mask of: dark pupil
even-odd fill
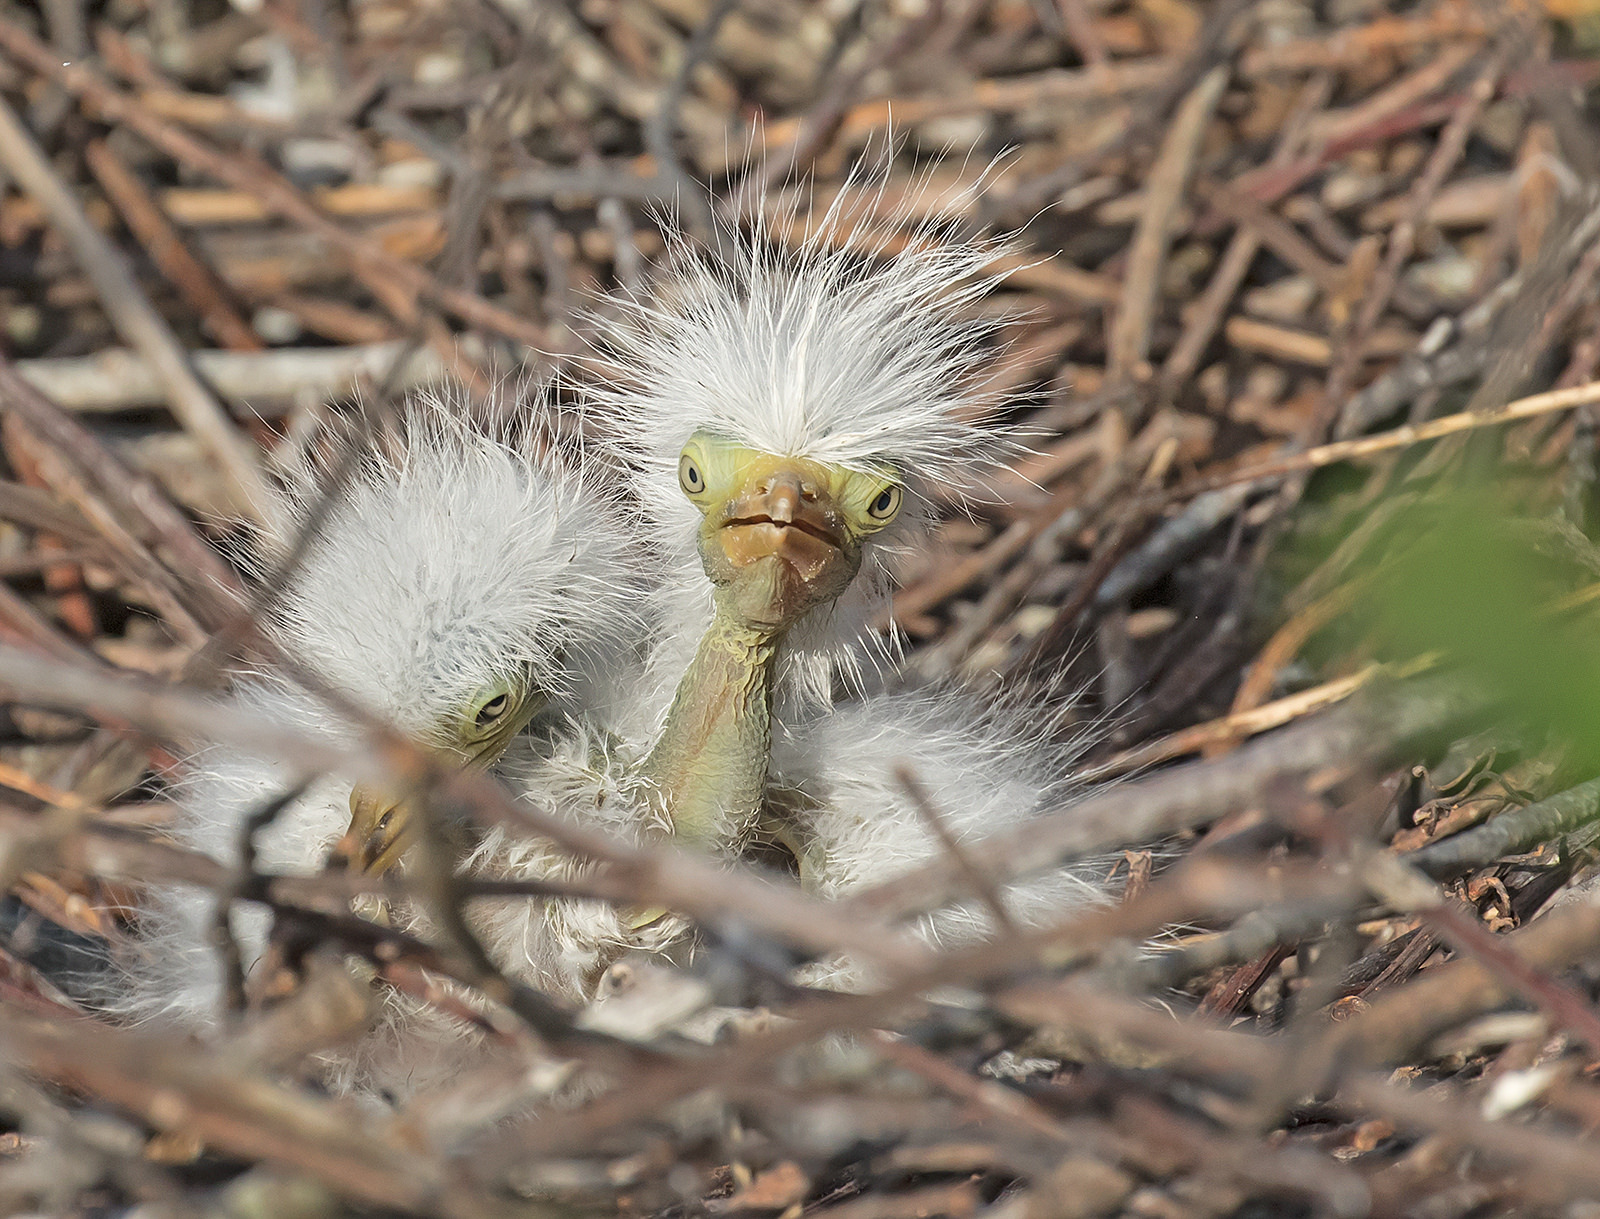
[[[880,513],[888,511],[893,501],[893,492],[892,488],[886,488],[881,492],[874,505],[874,509]]]
[[[701,482],[701,477],[700,473],[695,465],[691,464],[686,467],[686,477],[689,484],[692,487],[698,488]]]
[[[500,715],[506,704],[508,698],[504,695],[500,695],[486,703],[480,710],[477,716],[477,721],[480,725],[486,723]]]

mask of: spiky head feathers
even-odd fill
[[[634,302],[609,335],[624,387],[608,395],[636,451],[648,510],[677,499],[677,464],[683,444],[697,431],[711,432],[750,449],[861,470],[895,469],[916,498],[970,491],[975,477],[997,454],[997,434],[972,419],[989,326],[966,317],[966,307],[992,286],[980,273],[996,254],[984,244],[953,243],[946,229],[932,230],[891,260],[872,262],[846,249],[831,249],[827,228],[794,251],[775,251],[757,236],[732,238],[734,252],[721,255],[678,251],[652,302]]]
[[[580,466],[541,452],[527,428],[492,428],[470,419],[462,402],[435,395],[416,398],[403,409],[396,446],[369,445],[361,451],[300,563],[271,611],[271,633],[287,653],[404,731],[427,737],[464,714],[479,715],[499,684],[531,680],[542,697],[558,701],[576,694],[586,672],[636,630],[637,586],[628,550],[633,532]],[[298,528],[314,517],[328,469],[307,472],[285,515]]]

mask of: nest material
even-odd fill
[[[1504,465],[1529,548],[1564,561],[1540,602],[1579,613],[1594,579],[1592,381],[1600,361],[1600,167],[1587,91],[1599,73],[1592,6],[1043,0],[813,5],[798,0],[193,6],[85,6],[0,10],[0,222],[5,482],[0,483],[0,675],[10,690],[0,830],[8,898],[0,978],[0,1197],[6,1208],[56,1214],[426,1214],[1125,1215],[1590,1214],[1600,1193],[1593,1143],[1600,925],[1593,893],[1594,760],[1551,727],[1484,710],[1484,688],[1400,682],[1378,703],[1374,600],[1403,560],[1373,544],[1409,503]],[[174,876],[235,893],[253,882],[159,845],[167,742],[193,729],[252,734],[196,695],[248,641],[241,581],[218,555],[262,477],[297,464],[328,412],[358,391],[370,408],[446,372],[477,392],[553,364],[594,376],[584,320],[610,290],[645,292],[666,209],[693,235],[762,205],[793,215],[793,194],[857,190],[862,159],[888,167],[862,198],[864,257],[892,250],[906,215],[956,197],[974,231],[1022,230],[1007,288],[980,306],[1002,317],[993,384],[1034,440],[992,502],[954,511],[895,599],[910,675],[1084,691],[1081,719],[1101,726],[1085,777],[1106,785],[1025,836],[998,839],[837,907],[766,898],[671,858],[617,876],[618,901],[673,906],[717,931],[721,966],[746,983],[794,948],[889,946],[892,921],[973,883],[1071,855],[1127,846],[1123,902],[1036,937],[914,961],[884,951],[893,988],[868,997],[771,993],[772,1014],[743,1015],[710,1047],[624,1021],[601,1036],[531,992],[507,991],[448,945],[399,944],[330,909],[349,897],[326,879],[269,891],[292,936],[294,996],[218,1054],[78,1018],[76,980],[127,929],[140,881]],[[308,1063],[363,1011],[343,963],[354,956],[385,984],[450,1005],[423,966],[502,999],[456,1010],[506,1042],[554,1050],[550,1078],[472,1077],[391,1117],[317,1094]],[[529,1122],[518,1107],[553,1093],[567,1100]]]

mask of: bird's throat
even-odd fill
[[[765,786],[771,742],[772,690],[776,656],[786,630],[759,626],[730,611],[720,597],[714,618],[676,692],[661,735],[643,767],[675,836],[709,846],[736,840],[756,819]]]

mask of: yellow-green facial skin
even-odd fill
[[[702,430],[690,438],[680,456],[679,479],[683,492],[704,516],[697,544],[707,574],[719,591],[719,601],[736,618],[760,629],[785,630],[809,609],[837,598],[859,572],[864,539],[891,524],[903,503],[903,490],[893,470],[860,470],[763,452]]]
[[[738,841],[760,807],[770,755],[773,672],[785,634],[807,611],[830,602],[846,589],[860,569],[864,539],[893,522],[904,494],[891,471],[861,471],[762,452],[705,431],[694,434],[681,452],[678,474],[682,491],[703,514],[697,544],[705,571],[714,585],[714,615],[677,689],[662,732],[643,767],[659,800],[659,810],[678,838],[707,844]]]
[[[513,739],[549,701],[528,678],[496,682],[478,692],[454,723],[443,727],[427,747],[437,752],[442,765],[466,769],[486,769],[500,757]],[[350,796],[351,823],[334,856],[356,869],[380,876],[397,865],[415,834],[415,793],[402,786],[356,785]]]

